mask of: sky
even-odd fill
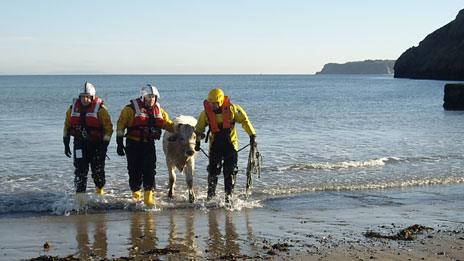
[[[418,44],[425,36],[455,19],[459,10],[464,9],[464,0],[393,0],[385,1],[351,0],[241,0],[230,1],[214,0],[80,0],[76,1],[58,0],[1,0],[0,5],[0,75],[47,74],[312,74],[321,70],[324,64],[331,62],[340,63],[370,59],[396,59],[407,49]]]

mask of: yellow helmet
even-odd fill
[[[208,93],[208,97],[207,98],[208,102],[213,103],[218,103],[220,107],[221,105],[222,107],[224,100],[224,92],[219,88],[214,88]]]

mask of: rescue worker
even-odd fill
[[[73,154],[73,161],[75,169],[75,177],[74,181],[76,192],[76,201],[81,208],[86,202],[85,194],[87,185],[87,177],[90,165],[93,180],[95,184],[96,194],[100,195],[104,195],[105,175],[105,161],[107,150],[113,130],[113,126],[107,108],[104,104],[103,100],[97,96],[95,86],[89,82],[85,82],[79,95],[79,99],[74,99],[73,103],[66,112],[66,118],[64,124],[63,141],[65,149],[65,155],[70,158]],[[74,136],[73,143],[73,153],[71,153],[70,146],[70,136]]]
[[[132,199],[137,202],[142,200],[142,182],[144,192],[143,199],[146,206],[150,207],[154,205],[154,197],[156,166],[156,159],[155,140],[160,140],[162,128],[174,133],[173,124],[165,110],[163,110],[158,102],[160,95],[158,90],[153,84],[148,84],[142,87],[140,97],[132,100],[122,110],[117,123],[117,154],[121,156],[126,155],[129,178],[129,185],[132,192]],[[124,135],[126,138],[126,147],[123,141]]]
[[[223,168],[225,197],[225,202],[229,204],[229,199],[233,192],[237,171],[238,147],[238,142],[235,124],[240,123],[242,127],[250,137],[250,144],[254,145],[256,137],[256,133],[246,113],[242,107],[236,104],[232,104],[228,96],[224,96],[224,92],[219,88],[214,88],[209,93],[207,99],[203,101],[204,109],[200,114],[195,129],[197,136],[196,151],[200,150],[200,139],[204,136],[205,127],[209,126],[207,138],[209,142],[208,188],[207,195],[207,201],[215,196],[216,187],[218,180],[218,176],[221,172],[221,168]]]

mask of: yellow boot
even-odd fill
[[[144,202],[147,207],[152,207],[154,204],[154,192],[151,190],[149,190],[144,192]]]
[[[78,209],[83,209],[87,203],[86,194],[85,192],[76,192],[75,199],[75,204]]]
[[[100,196],[102,196],[106,193],[105,192],[103,187],[100,188],[96,187],[96,194]]]
[[[132,192],[132,199],[136,202],[138,202],[142,200],[142,194],[141,190],[137,190],[139,191]]]

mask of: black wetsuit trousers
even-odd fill
[[[74,141],[73,151],[73,155],[75,171],[75,175],[74,184],[77,192],[85,192],[87,185],[87,178],[89,170],[89,164],[92,173],[92,177],[96,187],[100,188],[104,187],[105,183],[105,160],[106,156],[107,148],[102,141],[84,141],[80,139],[75,138]]]
[[[146,191],[155,189],[156,161],[156,153],[155,146],[153,141],[147,142],[134,141],[126,138],[126,149],[127,165],[129,177],[129,185],[132,192],[140,190],[143,183],[143,189]]]
[[[208,178],[208,196],[214,196],[215,194],[216,186],[218,181],[218,177],[221,172],[221,168],[223,169],[224,181],[224,190],[227,195],[231,195],[233,191],[237,172],[237,164],[238,154],[234,147],[230,141],[226,142],[217,141],[215,140],[210,150],[209,155]]]

